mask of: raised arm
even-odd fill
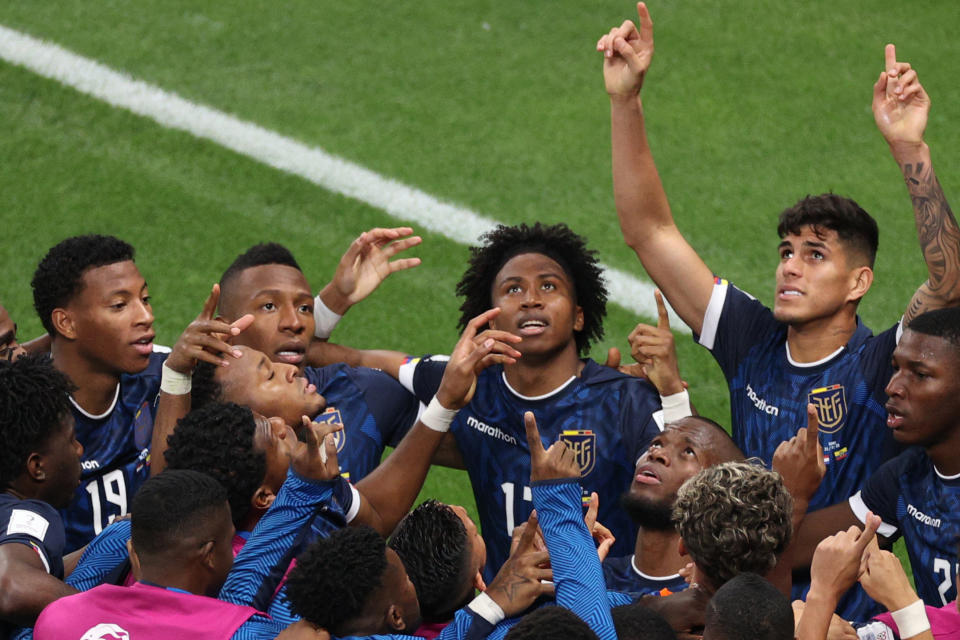
[[[885,51],[885,68],[874,87],[872,108],[875,120],[901,170],[912,202],[919,241],[928,270],[928,278],[915,293],[906,310],[904,318],[905,324],[924,312],[960,303],[960,231],[934,171],[929,148],[923,138],[930,107],[930,100],[909,63],[897,62],[894,44],[887,44]]]
[[[614,196],[621,229],[626,242],[637,254],[647,272],[685,323],[699,334],[712,290],[712,273],[676,227],[647,139],[640,91],[654,52],[653,25],[644,2],[637,4],[640,27],[628,20],[601,38],[596,47],[604,53],[603,71],[606,89],[610,99]]]

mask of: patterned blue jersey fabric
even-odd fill
[[[850,499],[850,504],[855,514],[864,521],[866,508],[880,516],[883,521],[879,532],[889,537],[903,536],[913,571],[917,593],[928,605],[940,607],[957,599],[957,588],[954,582],[958,569],[957,545],[960,534],[960,477],[944,477],[936,469],[924,450],[916,447],[885,463],[866,484],[861,493]]]
[[[303,374],[326,400],[328,408],[314,419],[321,421],[342,424],[344,428],[335,435],[341,471],[354,483],[368,474],[380,463],[385,446],[396,446],[402,436],[415,423],[420,403],[394,379],[381,371],[362,367],[356,369],[341,363],[321,368],[306,367]]]
[[[77,439],[84,447],[81,482],[69,507],[60,511],[66,532],[65,552],[69,553],[84,546],[106,527],[112,519],[127,514],[134,494],[149,477],[149,452],[161,375],[161,367],[168,354],[157,352],[151,354],[147,368],[140,373],[121,375],[116,403],[108,415],[96,419],[72,406]]]
[[[626,593],[635,599],[648,595],[667,595],[684,590],[688,587],[688,583],[679,574],[665,577],[654,577],[641,573],[633,564],[634,555],[618,557],[607,557],[602,564],[606,586],[610,590]]]
[[[523,418],[524,411],[534,411],[540,432],[549,443],[562,438],[576,450],[582,473],[580,481],[586,498],[595,490],[600,496],[599,520],[613,532],[617,539],[612,552],[622,555],[632,551],[637,528],[618,504],[618,498],[630,485],[636,460],[661,428],[657,421],[661,414],[659,395],[654,387],[645,381],[625,375],[587,359],[581,375],[553,394],[537,399],[523,398],[507,387],[501,365],[490,367],[479,374],[475,396],[469,404],[458,412],[451,429],[466,464],[480,516],[482,533],[487,545],[487,562],[484,579],[490,581],[508,556],[512,529],[526,521],[533,507],[530,484],[530,465]],[[400,380],[415,392],[421,402],[428,403],[439,388],[446,362],[442,357],[417,360],[404,366]]]

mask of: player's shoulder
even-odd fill
[[[59,538],[61,546],[64,534],[62,520],[57,510],[45,502],[31,499],[20,499],[6,493],[0,493],[0,538],[21,537],[25,536],[43,542],[55,538]]]
[[[632,376],[612,367],[600,364],[590,358],[586,358],[580,376],[581,383],[590,387],[602,387],[621,388],[633,393],[651,393],[656,396],[657,392],[655,387],[646,379]]]

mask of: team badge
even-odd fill
[[[324,413],[317,416],[313,421],[319,424],[328,424],[345,426],[343,422],[340,411],[329,406]],[[346,440],[346,434],[345,429],[341,429],[333,434],[337,452],[342,451]]]
[[[835,433],[843,427],[847,414],[847,408],[843,385],[837,384],[812,390],[808,395],[808,402],[814,404],[817,411],[819,423],[819,430],[825,433]]]
[[[580,473],[581,477],[588,475],[594,468],[596,456],[596,434],[591,430],[563,430],[558,439],[563,442],[575,453],[577,462],[580,468]]]

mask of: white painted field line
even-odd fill
[[[382,210],[392,216],[437,233],[463,244],[474,244],[479,236],[499,223],[467,209],[443,202],[430,195],[324,151],[209,107],[198,104],[52,44],[0,25],[0,58],[113,105],[151,119],[165,127],[185,131],[199,138],[207,139],[255,160],[303,178],[330,191],[350,197]],[[611,301],[636,314],[656,319],[656,309],[652,293],[653,286],[617,269],[604,267]],[[688,332],[685,326],[673,315],[673,327]]]

